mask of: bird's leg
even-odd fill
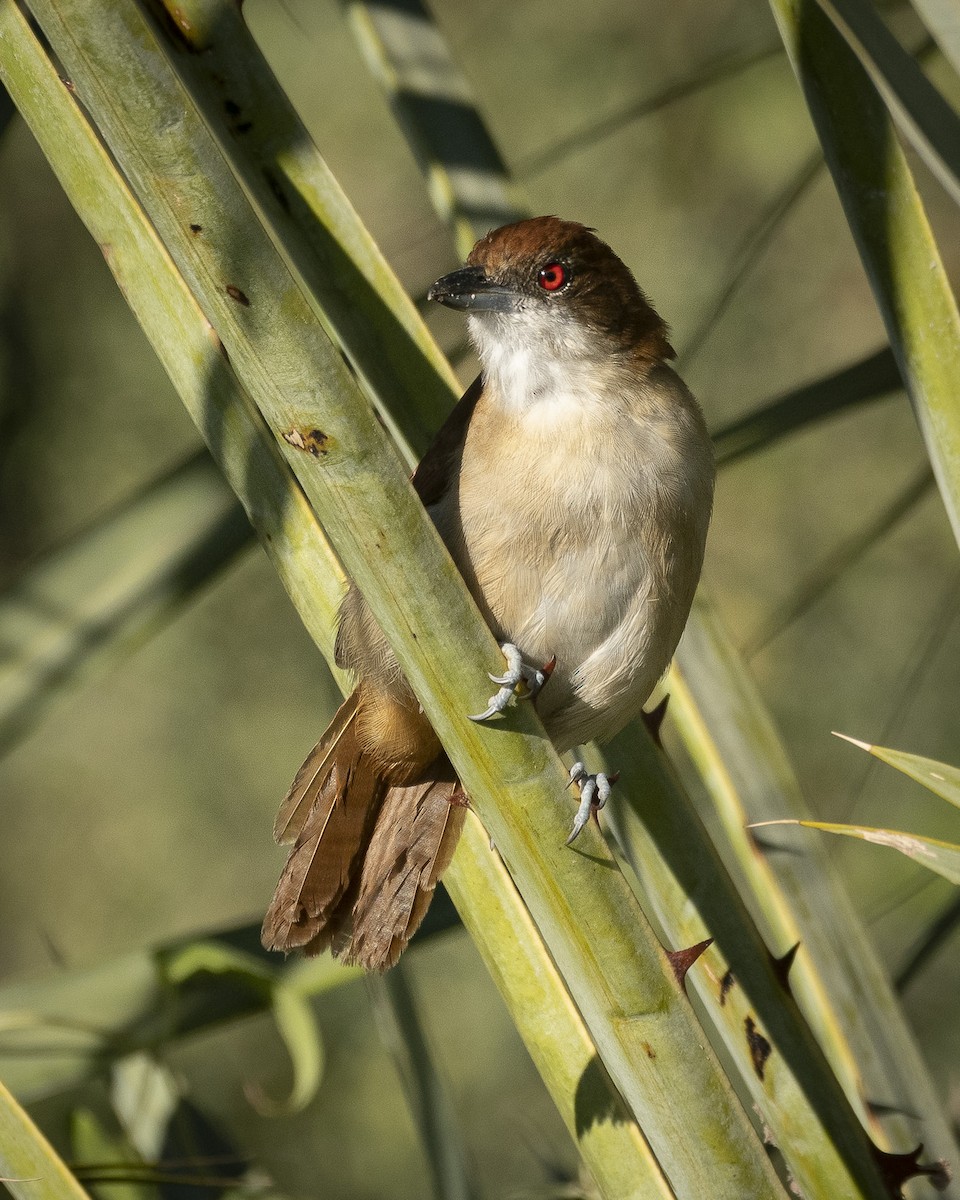
[[[483,721],[502,713],[514,699],[534,699],[549,679],[556,665],[555,657],[542,667],[538,668],[524,662],[520,650],[511,643],[507,642],[500,645],[507,664],[507,671],[501,676],[489,674],[491,681],[500,685],[497,693],[488,700],[487,708],[481,713],[468,716],[473,721]]]
[[[571,832],[565,844],[569,846],[576,839],[591,817],[596,815],[608,799],[613,785],[619,777],[619,773],[608,775],[602,772],[594,774],[588,773],[583,763],[577,760],[570,769],[568,787],[575,783],[580,786],[580,803]]]

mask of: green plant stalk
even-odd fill
[[[854,1106],[879,1144],[904,1151],[917,1143],[917,1117],[927,1157],[957,1162],[957,1146],[897,998],[822,840],[810,835],[765,833],[760,845],[747,828],[750,823],[783,816],[806,818],[811,816],[777,732],[757,688],[708,599],[701,593],[668,681],[671,697],[668,721],[675,724],[710,795],[725,835],[718,846],[769,946],[781,954],[800,944],[790,972],[790,985]],[[881,1119],[870,1109],[870,1102],[892,1110]],[[960,1197],[956,1182],[945,1194]]]
[[[199,587],[253,541],[252,531],[242,511],[205,450],[165,478],[155,482],[86,531],[27,570],[0,598],[0,623],[10,650],[0,667],[0,753],[6,751],[34,727],[66,685],[83,681],[139,646],[195,595]]]
[[[145,0],[144,8],[161,16],[161,32],[177,29],[178,36],[167,41],[171,59],[183,83],[206,116],[222,150],[267,227],[283,229],[283,254],[303,285],[314,312],[332,340],[342,348],[395,436],[410,443],[418,459],[459,393],[456,378],[412,302],[320,154],[255,45],[235,0]],[[403,412],[403,432],[398,431],[393,414]]]
[[[393,1060],[430,1169],[435,1200],[476,1200],[476,1189],[471,1179],[460,1127],[449,1091],[438,1069],[421,1021],[413,990],[403,961],[384,975],[369,975],[366,980],[381,1041]]]
[[[912,53],[900,44],[870,0],[820,0],[820,6],[842,34],[847,44],[854,52],[903,134],[954,201],[960,204],[960,120],[946,99],[927,77]]]
[[[960,405],[960,315],[921,201],[885,105],[856,55],[814,0],[770,0],[773,12],[803,91],[896,356],[954,533],[960,542]]]
[[[517,1028],[562,1117],[603,1196],[641,1200],[668,1200],[675,1195],[658,1167],[654,1155],[602,1064],[592,1037],[562,981],[526,906],[516,891],[498,854],[490,854],[486,833],[472,812],[455,859],[456,870],[443,877],[465,924],[502,993]],[[488,897],[483,909],[466,901],[477,892]],[[544,1026],[555,1031],[556,1039],[544,1037]]]
[[[89,1200],[88,1194],[80,1185],[26,1112],[16,1101],[4,1085],[0,1082],[0,1182],[18,1200]]]
[[[520,219],[524,208],[497,149],[477,113],[466,81],[451,59],[446,44],[420,0],[406,0],[402,7],[346,1],[345,7],[357,41],[371,71],[379,81],[419,163],[435,210],[452,228],[458,253],[462,259],[489,229]],[[464,166],[463,147],[470,147],[470,163]],[[424,111],[434,114],[434,121],[423,120]]]
[[[912,0],[913,5],[924,24],[934,37],[940,49],[952,65],[955,71],[960,72],[960,11],[953,0]]]
[[[878,1172],[875,1149],[787,987],[690,802],[664,755],[643,732],[631,729],[614,740],[604,755],[590,747],[583,753],[589,770],[611,770],[614,764],[622,776],[608,805],[607,820],[669,945],[692,945],[711,937],[712,943],[689,978],[709,1023],[734,1061],[749,1064],[741,1080],[768,1131],[768,1139],[782,1151],[800,1193],[810,1200],[865,1195],[888,1196]],[[673,850],[679,837],[686,838],[687,853],[679,857]]]
[[[536,730],[534,714],[522,711],[514,718],[526,735],[509,737],[468,726],[457,715],[479,699],[467,686],[443,677],[437,665],[455,643],[467,678],[478,682],[499,657],[412,495],[393,451],[367,410],[340,406],[339,397],[352,395],[352,379],[329,347],[298,290],[251,222],[219,157],[192,156],[205,135],[183,94],[166,94],[166,66],[142,23],[125,29],[138,15],[43,2],[35,7],[85,102],[97,116],[135,183],[138,177],[154,217],[213,321],[233,361],[281,431],[313,436],[318,458],[289,449],[348,562],[372,598],[395,594],[406,605],[406,623],[379,599],[374,610],[398,643],[401,659],[499,844],[509,856],[559,960],[632,1106],[642,1110],[659,1158],[683,1195],[764,1196],[780,1194],[761,1148],[712,1056],[700,1046],[696,1024],[662,954],[598,837],[587,840],[595,858],[562,850],[569,814],[557,803],[565,773]],[[390,527],[405,550],[382,543],[372,571],[365,568],[363,534],[352,521],[365,507],[378,513],[372,529]],[[491,802],[489,780],[505,781],[521,820],[506,820]],[[225,441],[222,416],[200,396],[202,423],[215,447]],[[154,146],[160,168],[154,178],[138,155],[141,145]],[[55,163],[65,140],[60,125],[48,128]],[[435,579],[435,594],[423,597],[414,583],[421,578]],[[653,1038],[662,1049],[656,1060],[647,1059],[642,1043]],[[148,59],[150,86],[144,89],[140,53]],[[105,178],[97,177],[93,201],[98,211]],[[20,17],[7,0],[0,10],[6,20]],[[658,1102],[664,1093],[674,1098],[669,1110]],[[698,1132],[695,1146],[688,1135],[693,1121]],[[197,239],[192,223],[210,233]]]

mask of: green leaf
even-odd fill
[[[294,988],[277,982],[271,989],[271,1012],[278,1031],[289,1056],[293,1072],[293,1081],[288,1095],[280,1100],[269,1098],[259,1086],[251,1085],[247,1088],[248,1096],[258,1109],[268,1115],[288,1115],[302,1110],[314,1097],[321,1081],[324,1062],[323,1045],[317,1020],[304,996]]]
[[[142,1159],[151,1160],[159,1157],[167,1136],[170,1121],[180,1102],[180,1090],[171,1071],[151,1054],[140,1052],[122,1057],[112,1065],[110,1090],[113,1109],[130,1142]]]
[[[955,71],[960,72],[960,9],[955,0],[912,0],[913,6],[936,41],[941,50],[951,63]]]
[[[905,774],[939,796],[960,808],[960,768],[928,758],[889,748],[870,744],[841,733],[834,732],[836,736],[862,749]]]
[[[902,388],[903,384],[892,352],[886,347],[845,368],[770,400],[754,411],[722,427],[712,435],[718,466],[723,467],[744,456],[759,452],[789,434],[825,417],[863,403],[878,400]]]
[[[434,207],[453,228],[459,255],[465,259],[475,241],[492,228],[521,218],[522,203],[512,186],[503,160],[474,105],[466,79],[454,61],[446,43],[420,0],[407,0],[400,6],[354,2],[347,3],[348,17],[371,72],[383,86],[424,175]]]
[[[791,816],[801,820],[812,817],[779,733],[754,678],[734,646],[706,592],[702,587],[666,684],[671,696],[667,722],[675,722],[709,795],[717,845],[762,930],[767,945],[779,955],[800,944],[790,972],[790,987],[873,1140],[889,1150],[919,1136],[933,1157],[949,1158],[956,1153],[954,1140],[932,1082],[876,950],[866,933],[824,840],[811,833],[768,832],[761,843],[747,830],[750,824]],[[900,1111],[879,1120],[864,1098],[882,1096]]]
[[[22,1107],[16,1101],[4,1085],[0,1082],[0,1182],[18,1200],[88,1200],[87,1194]]]
[[[756,828],[772,825],[800,825],[804,827],[853,838],[892,848],[948,879],[955,884],[960,885],[960,845],[941,841],[902,831],[873,827],[812,821],[781,820],[755,823],[750,828]]]
[[[269,1099],[259,1088],[252,1086],[249,1090],[252,1101],[265,1112],[276,1114],[296,1112],[305,1107],[314,1096],[322,1075],[323,1051],[317,1021],[302,993],[278,978],[277,967],[220,942],[193,942],[162,959],[164,976],[176,987],[182,990],[198,976],[208,974],[233,976],[242,989],[265,992],[277,1029],[290,1057],[293,1073],[293,1081],[289,1095],[282,1101]]]
[[[136,1179],[143,1165],[130,1142],[118,1133],[108,1132],[95,1113],[85,1108],[79,1108],[71,1114],[70,1131],[74,1157],[79,1164],[96,1164],[103,1168],[103,1173],[113,1173],[115,1167],[125,1165],[130,1169],[124,1174],[117,1172],[118,1178],[107,1186],[91,1185],[92,1192],[105,1200],[156,1200],[158,1190],[147,1181]]]

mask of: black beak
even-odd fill
[[[445,275],[432,285],[428,292],[428,299],[458,310],[471,312],[484,311],[511,313],[516,311],[520,297],[518,293],[489,279],[481,267],[467,266]]]

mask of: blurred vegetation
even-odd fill
[[[850,367],[886,347],[885,331],[769,8],[759,0],[635,5],[438,0],[431,6],[528,207],[593,224],[626,260],[671,326],[682,369],[716,431],[728,430],[770,401]],[[32,985],[194,935],[259,919],[281,863],[269,834],[276,803],[333,706],[337,690],[262,552],[251,546],[190,603],[139,631],[137,652],[78,687],[56,693],[42,720],[0,762],[5,815],[0,888],[6,935],[0,944],[0,980],[28,1011]],[[908,829],[956,842],[955,810],[829,737],[831,728],[949,762],[960,761],[955,695],[960,645],[957,547],[937,491],[918,484],[928,459],[904,394],[887,375],[866,403],[820,419],[723,467],[704,579],[784,736],[806,798],[820,819]],[[0,578],[7,587],[191,457],[201,442],[103,263],[21,121],[11,118],[0,141]],[[290,1093],[289,1061],[268,1008],[186,1040],[150,1035],[194,1143],[232,1177],[289,1195],[422,1197],[431,1177],[400,1082],[379,1039],[363,982],[310,993],[326,1050],[322,1086],[302,1112],[271,1116],[261,1099]],[[323,155],[412,296],[457,262],[450,234],[429,204],[420,173],[338,5],[299,0],[245,0],[244,15]],[[469,939],[460,929],[425,940],[403,963],[438,1071],[461,1123],[468,1171],[480,1195],[545,1194],[578,1173],[568,1138]],[[952,900],[949,884],[884,851],[839,839],[828,847],[891,975],[896,975]],[[951,1121],[960,1121],[960,960],[954,924],[902,997]],[[34,1100],[31,1111],[68,1159],[117,1152],[117,1073]],[[921,157],[908,150],[951,279],[960,273],[957,206]],[[905,4],[883,10],[903,46],[924,48],[923,69],[952,104],[960,102],[959,79]],[[452,313],[424,314],[468,382],[474,369]],[[106,1132],[70,1137],[70,1115],[79,1105],[96,1113]],[[0,1079],[29,1069],[29,1042],[0,1063]],[[672,755],[686,766],[676,735],[667,730]]]

